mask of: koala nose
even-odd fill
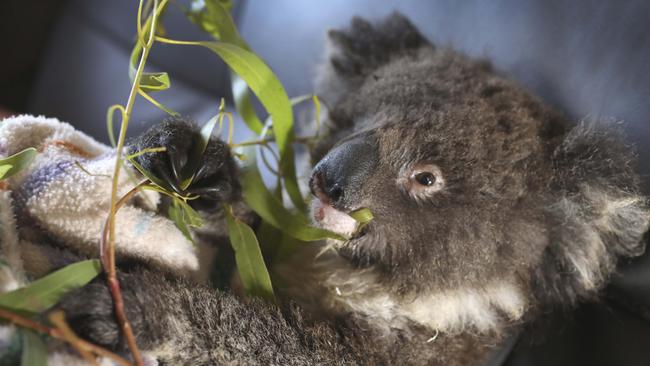
[[[376,164],[377,156],[374,140],[366,136],[347,141],[338,146],[328,153],[315,167],[310,182],[310,187],[313,195],[339,209],[349,208],[357,200],[364,182],[368,179]]]

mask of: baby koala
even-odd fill
[[[329,32],[328,57],[317,80],[317,94],[327,102],[332,131],[317,144],[312,156],[316,163],[310,181],[314,224],[352,237],[350,241],[306,244],[273,273],[281,304],[274,306],[195,283],[186,276],[199,267],[195,253],[166,217],[143,202],[125,206],[118,216],[118,269],[127,312],[140,347],[148,357],[166,365],[275,364],[279,365],[386,364],[465,366],[485,364],[503,340],[549,310],[595,299],[615,269],[618,259],[642,254],[650,217],[646,198],[639,193],[639,178],[633,171],[634,153],[613,127],[583,123],[576,125],[496,72],[484,60],[474,60],[452,50],[433,46],[404,16],[394,14],[375,24],[355,17],[347,30]],[[40,273],[95,254],[101,225],[86,212],[107,213],[107,183],[99,177],[82,177],[68,155],[46,154],[35,167],[10,183],[18,240],[38,248],[39,263],[22,252],[22,260],[29,273]],[[68,297],[61,304],[71,325],[82,337],[119,352],[128,353],[114,318],[112,302],[102,277]],[[225,143],[214,139],[210,144],[194,189],[203,196],[196,208],[210,212],[212,233],[205,238],[227,238],[217,204],[224,201],[242,207],[238,169]],[[139,163],[173,186],[179,183],[178,175],[199,135],[198,128],[182,120],[171,120],[154,127],[132,143],[131,150],[167,146],[166,152],[138,156]],[[83,140],[94,149],[85,159],[100,172],[111,173],[111,167],[97,163],[114,157],[111,149]],[[21,127],[9,120],[0,124],[0,143],[9,154],[22,147],[6,137]],[[360,208],[370,208],[375,218],[357,234],[349,213]],[[88,182],[79,203],[67,205],[75,191],[58,192],[64,180]],[[61,219],[65,214],[78,217],[78,221]],[[325,245],[334,249],[317,256]],[[259,221],[248,211],[252,225]],[[66,206],[41,204],[45,200]]]

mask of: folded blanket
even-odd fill
[[[38,154],[28,168],[0,183],[0,293],[24,286],[30,281],[77,260],[81,257],[98,257],[100,235],[110,207],[110,195],[115,158],[114,149],[95,141],[68,124],[55,119],[25,115],[6,119],[0,122],[0,157],[7,157],[29,147],[37,148]],[[190,272],[198,269],[198,260],[194,248],[169,219],[155,213],[156,206],[160,198],[157,192],[140,192],[132,203],[121,208],[116,217],[116,249],[119,256],[141,258],[172,271]],[[143,179],[128,163],[121,174],[118,189],[119,198]],[[10,353],[14,348],[14,326],[0,327],[0,364],[4,353]],[[53,353],[50,364],[71,365],[69,355]],[[65,255],[66,251],[75,255]]]

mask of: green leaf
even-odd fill
[[[144,72],[141,77],[140,84],[140,89],[145,92],[153,92],[165,90],[170,87],[170,82],[169,75],[165,72],[160,72],[150,73]],[[146,42],[145,38],[138,38],[131,53],[129,67],[129,76],[131,83],[133,83],[135,76],[138,63],[142,52],[143,46],[142,42]],[[166,2],[164,5],[160,6],[156,9],[157,14],[156,15],[157,22],[159,24],[166,8]],[[149,29],[151,25],[152,16],[149,16],[142,29]]]
[[[10,164],[6,164],[4,165],[0,165],[0,179],[6,175],[8,171],[10,171],[13,167],[14,166]]]
[[[154,184],[159,187],[163,190],[167,192],[174,192],[173,188],[168,183],[163,180],[158,178],[152,173],[143,168],[135,159],[129,159],[127,156],[127,159],[142,175],[148,179]]]
[[[79,262],[69,265],[33,282],[26,287],[22,288],[6,293],[0,295],[0,306],[4,308],[21,312],[34,314],[44,311],[58,303],[63,296],[69,292],[85,285],[98,275],[103,270],[99,260],[94,259]]]
[[[170,219],[174,222],[176,227],[178,228],[188,241],[194,243],[193,239],[190,232],[185,215],[181,207],[177,202],[179,200],[174,199],[168,210],[168,215]]]
[[[259,99],[273,119],[274,132],[278,146],[282,149],[291,141],[292,135],[292,125],[293,117],[290,103],[286,93],[283,87],[277,78],[266,64],[253,53],[235,45],[222,42],[194,42],[197,44],[207,48],[218,54],[230,68],[242,78]]]
[[[216,0],[196,0],[192,2],[191,10],[187,14],[188,18],[202,30],[211,35],[217,40],[233,44],[245,49],[250,50],[250,48],[240,36],[228,9],[223,6],[223,2]]]
[[[374,219],[372,212],[367,208],[361,208],[353,211],[349,214],[352,218],[358,222],[356,229],[356,233],[357,232],[361,231],[368,223]]]
[[[180,207],[184,215],[187,224],[192,227],[201,227],[203,224],[203,220],[199,214],[188,204],[180,199],[174,201],[176,201]]]
[[[201,227],[204,223],[202,217],[187,203],[178,197],[172,195],[172,204],[168,210],[168,216],[174,222],[176,226],[188,240],[195,244],[195,243],[191,235],[189,227]]]
[[[37,154],[37,150],[34,148],[28,148],[18,153],[3,159],[0,159],[0,179],[6,179],[14,175],[24,169],[30,164]]]
[[[257,97],[271,116],[273,123],[273,131],[280,155],[280,170],[284,178],[286,189],[293,203],[299,210],[306,212],[307,208],[298,186],[295,169],[294,152],[292,144],[294,139],[293,126],[293,112],[287,95],[282,85],[274,74],[266,64],[254,54],[238,46],[222,42],[197,42],[177,41],[159,38],[160,41],[172,44],[189,45],[197,45],[205,47],[213,51],[236,73],[242,78]]]
[[[188,17],[203,30],[207,32],[220,42],[180,42],[186,44],[197,44],[211,49],[221,57],[236,75],[232,75],[232,90],[237,111],[242,117],[249,128],[257,134],[263,132],[263,126],[253,109],[248,89],[252,90],[273,119],[273,129],[280,156],[280,170],[285,182],[285,188],[295,207],[306,213],[307,208],[297,182],[293,147],[292,143],[294,138],[292,110],[286,93],[277,78],[271,71],[255,54],[251,52],[250,48],[240,36],[230,14],[220,1],[214,0],[199,1],[193,3],[192,11],[188,12]],[[244,80],[248,88],[240,81]]]
[[[252,105],[248,88],[246,84],[239,76],[234,73],[231,73],[231,86],[235,107],[237,111],[244,121],[249,129],[259,136],[262,133],[264,126],[255,112]]]
[[[247,43],[241,37],[229,12],[229,7],[223,1],[215,0],[193,0],[191,9],[187,14],[188,18],[198,26],[203,31],[211,35],[217,40],[233,44],[249,51],[251,50]],[[263,125],[254,110],[250,98],[249,90],[246,84],[234,71],[231,75],[231,87],[236,110],[250,129],[255,133],[260,135],[263,129]]]
[[[146,73],[145,71],[142,75],[139,88],[146,92],[155,92],[165,90],[171,86],[169,76],[166,72]],[[131,54],[129,66],[129,77],[132,84],[135,77],[137,66],[142,50],[142,44],[137,40]]]
[[[41,337],[33,331],[25,329],[21,330],[23,347],[21,361],[21,366],[47,366],[47,349]]]
[[[230,206],[224,207],[230,242],[235,252],[235,258],[240,278],[243,286],[247,293],[254,296],[258,296],[270,300],[274,300],[273,287],[255,234],[249,226],[235,217]]]
[[[196,0],[192,2],[192,10],[187,14],[190,20],[205,32],[211,35],[217,40],[233,44],[249,51],[252,50],[239,34],[227,7],[220,0]],[[237,111],[249,128],[256,134],[260,135],[263,129],[263,125],[253,108],[250,98],[249,90],[246,84],[234,71],[231,75],[231,87],[235,106]]]
[[[166,72],[160,72],[156,73],[143,73],[140,83],[140,89],[146,92],[153,92],[165,90],[171,86],[169,77]]]
[[[294,154],[292,143],[294,138],[293,129],[293,114],[291,105],[284,89],[277,78],[272,72],[256,55],[234,45],[217,42],[198,42],[202,45],[209,48],[219,55],[247,84],[270,114],[273,121],[273,131],[280,155],[280,169],[285,181],[285,188],[295,206],[304,213],[307,208],[299,189],[296,176]]]
[[[304,241],[315,241],[330,238],[341,240],[346,240],[341,235],[322,229],[311,226],[309,220],[304,214],[291,212],[283,206],[282,202],[271,193],[265,185],[259,172],[254,163],[251,165],[243,169],[242,186],[243,197],[248,206],[256,212],[265,221],[271,225],[294,238]],[[251,159],[252,163],[256,160]]]
[[[349,215],[360,224],[366,224],[371,221],[374,217],[371,211],[367,208],[361,208],[351,212]]]

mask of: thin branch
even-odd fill
[[[122,166],[122,158],[126,137],[126,132],[137,94],[138,94],[145,64],[155,38],[158,14],[167,4],[167,0],[162,0],[159,5],[158,0],[154,0],[153,7],[150,19],[151,20],[149,37],[142,47],[142,52],[129,95],[122,117],[116,152],[115,166],[112,183],[110,212],[107,219],[108,235],[108,241],[101,249],[102,263],[107,274],[107,281],[113,300],[116,317],[135,361],[136,365],[140,366],[144,364],[131,327],[125,314],[122,297],[116,273],[115,260],[115,220],[118,204],[117,194],[120,170]],[[142,0],[139,5],[138,24],[141,22]],[[143,37],[138,36],[139,43]]]
[[[231,148],[248,146],[257,145],[266,145],[270,143],[275,142],[275,138],[265,138],[267,139],[252,140],[239,143],[231,144]],[[308,144],[312,142],[316,139],[316,136],[309,136],[301,137],[299,136],[294,138],[292,142],[304,144]]]
[[[80,346],[79,342],[80,338],[72,331],[65,320],[65,316],[62,310],[58,310],[49,314],[48,318],[51,323],[55,325],[67,342],[80,354],[85,361],[94,366],[99,366],[96,360],[96,357],[92,355],[89,351]]]
[[[26,328],[34,330],[41,333],[46,334],[52,337],[63,341],[67,341],[60,330],[43,325],[32,320],[21,316],[12,312],[0,308],[0,318],[3,318],[16,325]],[[114,353],[101,347],[86,341],[82,339],[78,339],[77,345],[85,350],[93,353],[99,356],[110,358],[118,364],[124,366],[133,366],[130,362]]]
[[[108,246],[110,230],[109,225],[111,224],[109,219],[107,217],[103,230],[102,237],[100,241],[100,258],[105,268],[110,265],[109,261],[109,244]],[[117,211],[126,203],[146,185],[152,183],[148,179],[141,182],[135,187],[128,192],[117,202],[115,207]]]

